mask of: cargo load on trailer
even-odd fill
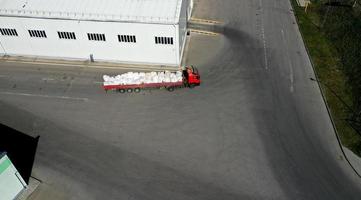
[[[177,88],[182,88],[186,87],[193,88],[200,85],[200,76],[198,71],[195,67],[191,66],[190,67],[186,67],[179,71],[173,72],[168,71],[156,72],[128,72],[123,74],[112,76],[104,75],[103,78],[104,80],[103,87],[106,91],[110,90],[114,90],[118,91],[122,93],[127,92],[139,92],[143,89],[166,88],[170,91],[172,91]]]
[[[166,72],[128,72],[120,75],[114,76],[110,76],[104,75],[103,77],[104,81],[104,85],[126,85],[139,84],[160,83],[164,83],[173,82],[171,83],[181,82],[183,79],[182,73],[180,71],[174,72],[164,71]]]

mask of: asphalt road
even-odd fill
[[[41,135],[33,175],[44,182],[30,199],[149,199],[153,200],[166,199],[215,199],[303,199],[307,200],[334,199],[360,199],[361,193],[360,179],[355,175],[342,156],[317,84],[308,79],[314,76],[311,65],[303,44],[288,0],[263,1],[259,0],[206,0],[197,1],[195,17],[224,21],[221,35],[215,37],[192,35],[186,62],[198,66],[202,75],[203,85],[193,90],[185,89],[171,93],[162,90],[122,95],[114,93],[105,94],[100,87],[101,75],[121,73],[121,71],[53,66],[43,66],[8,63],[0,63],[0,122],[33,135]]]

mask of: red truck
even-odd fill
[[[175,90],[177,88],[183,88],[187,87],[189,88],[193,88],[200,85],[201,83],[200,75],[198,69],[192,66],[187,66],[182,71],[183,80],[178,82],[173,82],[151,83],[134,84],[130,85],[103,85],[104,90],[107,91],[111,90],[120,92],[121,93],[126,93],[124,92],[133,93],[131,92],[139,93],[141,90],[146,89],[156,89],[165,88],[169,91],[171,92]]]

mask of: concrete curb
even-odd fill
[[[46,65],[53,66],[76,67],[92,68],[105,69],[124,69],[135,70],[158,71],[162,71],[166,70],[171,71],[175,71],[180,68],[177,66],[154,65],[142,64],[117,63],[111,62],[101,62],[97,61],[95,62],[91,62],[87,60],[75,60],[57,59],[37,57],[17,56],[13,56],[5,55],[0,58],[0,62],[24,63],[27,64]]]
[[[353,165],[353,166],[359,173],[361,170],[361,161],[360,157],[359,157],[354,153],[346,147],[343,147],[344,150],[346,155],[348,156],[348,158]]]
[[[220,34],[212,32],[208,31],[199,30],[193,29],[188,29],[193,33],[204,35],[213,36],[217,36]]]
[[[347,155],[346,154],[340,138],[333,118],[331,114],[330,108],[328,104],[323,90],[320,84],[320,81],[317,73],[316,72],[315,66],[311,56],[308,48],[305,42],[303,34],[300,29],[299,26],[298,19],[295,14],[295,12],[293,12],[297,26],[298,29],[300,34],[307,53],[316,79],[318,81],[316,81],[321,93],[322,98],[324,102],[326,108],[333,127],[334,131],[336,137],[340,148],[343,155],[350,166],[355,173],[360,179],[361,177],[361,176],[357,169],[356,169],[350,161]],[[294,11],[295,9],[293,6],[292,0],[290,0],[291,5],[293,9]]]
[[[214,20],[203,19],[197,18],[192,17],[189,21],[190,22],[205,24],[223,24],[223,22]]]
[[[18,196],[17,196],[16,200],[25,200],[29,198],[32,193],[36,190],[41,183],[41,181],[35,178],[31,177],[30,178],[29,183],[26,189]]]

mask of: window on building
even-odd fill
[[[46,32],[43,30],[28,30],[30,37],[45,38],[47,38]]]
[[[118,35],[118,40],[119,42],[132,43],[136,43],[136,36],[134,35]]]
[[[173,45],[174,44],[173,37],[155,37],[155,42],[156,44],[160,44]]]
[[[61,32],[59,31],[57,32],[60,39],[69,39],[76,40],[76,36],[74,32]]]
[[[86,34],[88,35],[88,39],[94,41],[106,41],[105,34],[91,33]]]
[[[16,30],[17,29],[4,28],[0,28],[0,31],[1,35],[8,36],[18,36],[18,34]]]

